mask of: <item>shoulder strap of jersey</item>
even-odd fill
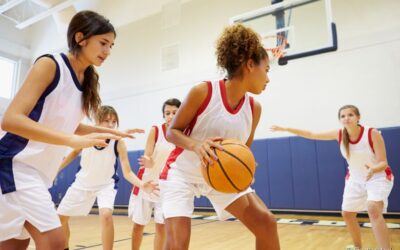
[[[155,139],[154,143],[156,144],[158,140],[159,131],[158,126],[153,126],[153,127],[155,130]]]
[[[372,134],[373,128],[369,128],[368,131],[368,141],[372,151],[375,153],[372,139]]]

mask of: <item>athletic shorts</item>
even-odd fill
[[[194,210],[194,197],[202,195],[207,197],[212,204],[220,220],[225,220],[233,216],[224,209],[229,206],[229,205],[242,196],[255,191],[249,188],[239,193],[233,193],[231,194],[219,192],[213,189],[205,183],[197,184],[189,183],[177,178],[176,179],[172,177],[167,180],[159,180],[161,195],[162,210],[165,218],[178,217],[191,217]]]
[[[104,208],[108,208],[113,210],[114,206],[115,199],[117,191],[114,188],[114,184],[110,184],[96,190],[87,190],[81,189],[72,183],[71,188],[68,189],[59,206],[57,210],[58,214],[66,216],[84,216],[88,215],[97,197],[97,202],[99,209]]]
[[[28,188],[5,194],[0,194],[0,241],[3,241],[15,238],[20,240],[30,238],[29,234],[23,226],[26,220],[41,232],[46,232],[61,227],[60,221],[50,194],[47,188],[44,184],[40,186]]]
[[[143,198],[143,192],[139,191],[138,195],[131,194],[129,204],[128,212],[128,216],[131,217],[133,222],[137,224],[143,225],[147,225],[150,221],[153,213],[154,213],[154,222],[160,224],[164,224],[164,217],[162,212],[161,201],[156,202],[148,200]]]
[[[384,205],[382,213],[383,212],[384,214],[387,210],[388,202],[388,198],[393,187],[394,177],[392,180],[388,180],[386,177],[379,178],[364,182],[355,182],[350,179],[346,181],[344,190],[342,206],[342,210],[345,211],[354,212],[367,211],[367,201],[383,201]]]

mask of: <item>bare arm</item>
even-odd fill
[[[129,129],[125,131],[120,131],[113,129],[108,128],[99,126],[93,126],[81,123],[80,123],[78,127],[75,132],[75,134],[80,135],[84,135],[92,133],[108,133],[116,135],[121,137],[136,138],[130,134],[139,133],[144,133],[144,129]]]
[[[249,147],[251,147],[254,137],[255,131],[259,122],[261,114],[262,109],[260,103],[256,101],[254,101],[253,114],[252,130],[249,138],[246,144]]]
[[[117,148],[120,159],[123,174],[124,178],[132,184],[142,189],[148,193],[150,193],[154,191],[154,190],[158,190],[158,186],[157,184],[152,182],[153,181],[145,182],[144,182],[137,177],[133,172],[130,165],[129,161],[125,142],[121,139],[118,143]]]
[[[104,139],[111,138],[119,139],[116,136],[107,134],[100,135],[98,134],[81,137],[74,135],[69,135],[56,130],[34,121],[29,116],[37,102],[42,95],[53,80],[56,72],[56,65],[54,61],[47,57],[42,57],[34,64],[21,88],[10,104],[5,113],[1,124],[1,128],[6,131],[20,136],[29,139],[41,142],[58,145],[64,145],[76,148],[88,147],[93,145],[106,146]]]
[[[206,98],[207,97],[208,89],[207,83],[204,82],[193,87],[190,91],[188,95],[180,107],[171,124],[167,132],[167,137],[168,141],[172,143],[181,148],[193,151],[198,155],[200,159],[204,159],[210,163],[212,163],[210,156],[215,159],[217,159],[217,157],[214,153],[211,148],[212,147],[223,149],[220,145],[213,141],[218,140],[222,138],[209,138],[203,142],[199,141],[187,136],[183,133],[184,129],[188,127],[190,123],[197,114],[200,107]],[[202,162],[204,166],[204,162],[202,161]]]
[[[369,170],[369,174],[367,178],[368,180],[375,173],[377,173],[383,171],[387,168],[388,164],[387,161],[386,150],[384,140],[382,136],[378,130],[374,129],[373,128],[371,138],[372,136],[372,141],[374,146],[375,156],[377,163],[374,165],[366,165],[367,169]]]
[[[339,135],[339,131],[338,130],[334,130],[325,132],[315,132],[304,130],[294,128],[282,127],[275,125],[271,127],[271,131],[285,131],[308,139],[321,140],[339,140],[338,135]]]
[[[139,165],[142,167],[149,168],[153,167],[154,163],[154,162],[151,156],[152,156],[154,151],[155,145],[156,129],[153,127],[152,127],[148,136],[144,153],[144,155],[139,158],[138,161]]]
[[[69,154],[67,155],[69,156],[65,157],[59,169],[59,173],[60,172],[67,166],[80,154],[82,150],[80,149],[76,149],[74,150]]]

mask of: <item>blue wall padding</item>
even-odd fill
[[[274,209],[315,210],[320,211],[329,210],[340,211],[347,165],[340,153],[338,143],[334,141],[317,141],[296,137],[282,137],[278,138],[255,140],[252,146],[252,150],[258,164],[256,170],[254,188],[259,197],[266,203],[269,208]],[[400,127],[380,129],[385,141],[388,161],[396,178],[395,185],[389,198],[388,212],[400,212],[400,185],[398,180],[400,176]],[[71,165],[61,172],[50,190],[54,202],[58,204],[73,180],[80,160],[76,159]],[[115,205],[128,206],[132,185],[124,180],[120,166],[118,170],[120,180]],[[137,158],[143,154],[143,150],[128,152],[132,168],[136,174],[138,169]],[[211,203],[205,197],[195,198],[195,207],[211,207]]]

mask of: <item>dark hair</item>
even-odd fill
[[[109,115],[114,115],[116,119],[117,123],[117,126],[119,126],[119,119],[118,115],[116,111],[113,107],[105,105],[101,106],[97,110],[95,118],[97,123],[100,123],[105,120],[108,116]]]
[[[350,157],[349,142],[349,134],[346,128],[343,128],[342,137],[342,141],[346,151],[346,155],[348,159]],[[338,119],[340,119],[341,111],[345,109],[350,109],[359,117],[360,117],[360,113],[358,108],[356,106],[352,105],[345,105],[341,107],[338,112]]]
[[[181,101],[175,98],[171,98],[171,99],[166,100],[163,105],[162,108],[162,113],[164,114],[166,104],[167,105],[174,106],[178,108],[180,107],[181,103]]]
[[[217,65],[222,69],[226,70],[228,79],[231,79],[236,76],[241,76],[242,72],[242,67],[250,58],[258,65],[262,59],[268,58],[268,55],[261,42],[260,36],[253,30],[241,24],[235,24],[224,29],[224,30],[217,41],[216,46]]]
[[[95,35],[99,35],[113,32],[116,37],[116,33],[114,27],[104,16],[92,11],[81,11],[75,14],[70,22],[67,33],[67,37],[69,50],[74,56],[78,55],[81,49],[79,43]],[[99,94],[99,77],[93,65],[91,65],[84,71],[84,80],[82,85],[83,91],[83,109],[86,115],[90,118],[93,113],[94,115],[101,104],[101,100]],[[79,32],[83,33],[83,37],[78,43],[75,39],[75,34]]]

